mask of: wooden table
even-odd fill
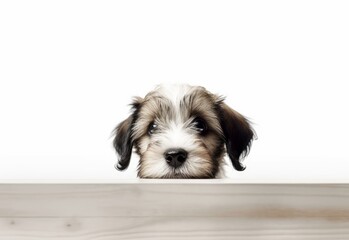
[[[89,183],[0,183],[0,240],[59,240],[76,240],[89,239],[97,240],[130,239],[174,240],[183,239],[242,239],[298,239],[349,239],[349,186],[345,184],[245,184],[211,180],[179,180],[173,181],[157,180]]]

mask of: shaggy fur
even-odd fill
[[[223,159],[226,151],[231,160],[234,168],[240,172],[246,168],[239,161],[248,154],[254,136],[254,132],[248,120],[243,116],[225,104],[223,98],[209,92],[204,87],[184,85],[160,85],[153,91],[149,93],[143,98],[135,97],[132,104],[132,114],[115,128],[114,148],[120,157],[116,169],[125,170],[129,164],[133,147],[135,147],[137,153],[140,157],[138,172],[139,178],[216,178],[223,163]],[[180,166],[173,166],[165,159],[168,152],[173,149],[184,151],[186,159],[181,159]]]

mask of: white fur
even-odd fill
[[[194,88],[194,87],[184,84],[162,84],[157,86],[156,91],[160,94],[171,100],[174,105],[175,106],[179,108],[179,103],[182,98],[186,95],[190,93]]]
[[[188,175],[200,171],[205,161],[197,156],[199,151],[201,153],[203,150],[201,146],[199,145],[198,140],[193,133],[193,130],[187,127],[187,124],[183,123],[178,123],[172,122],[165,128],[167,129],[162,129],[161,133],[154,135],[151,139],[148,139],[142,143],[142,152],[147,160],[145,164],[151,164],[151,167],[145,167],[146,171],[142,173],[145,175],[162,177],[160,176],[171,172],[178,173],[182,173]],[[181,148],[188,152],[188,158],[185,162],[180,168],[176,169],[172,169],[164,160],[164,154],[167,150],[173,148]],[[156,141],[159,144],[155,144]]]

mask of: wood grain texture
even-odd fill
[[[68,217],[72,216],[99,217],[107,216],[111,217],[164,216],[181,216],[252,217],[277,217],[281,218],[304,217],[348,218],[349,214],[349,189],[348,185],[288,185],[228,184],[224,185],[218,184],[205,185],[199,184],[14,184],[1,184],[0,189],[0,217],[14,216],[21,217]]]
[[[329,239],[333,240],[338,239],[348,239],[349,233],[349,221],[343,221],[339,222],[335,221],[298,219],[297,220],[281,219],[262,219],[219,217],[213,217],[209,218],[205,217],[159,217],[89,218],[10,218],[0,219],[0,240],[45,240],[49,239],[56,240],[60,239],[67,240],[84,240],[141,239],[168,240],[188,239],[193,240],[203,239],[206,240],[216,239],[221,240],[258,239],[263,240],[278,239]]]
[[[341,184],[310,184],[306,185],[278,184],[177,184],[130,184],[0,184],[0,240],[62,239],[66,240],[99,239],[103,240],[118,239],[264,239],[349,239],[349,185]]]

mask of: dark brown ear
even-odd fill
[[[138,98],[134,100],[135,101],[131,104],[132,106],[132,114],[126,119],[117,125],[113,132],[115,135],[113,142],[113,145],[119,157],[116,167],[118,170],[122,170],[126,169],[129,165],[132,153],[133,148],[133,144],[134,142],[132,138],[132,128],[137,118],[140,107],[140,98]]]
[[[247,156],[249,152],[251,145],[253,139],[255,134],[249,122],[245,117],[228,106],[224,102],[220,102],[218,107],[219,111],[220,119],[220,123],[224,134],[227,152],[232,162],[234,168],[239,171],[244,171],[245,167],[241,165],[240,160]]]

